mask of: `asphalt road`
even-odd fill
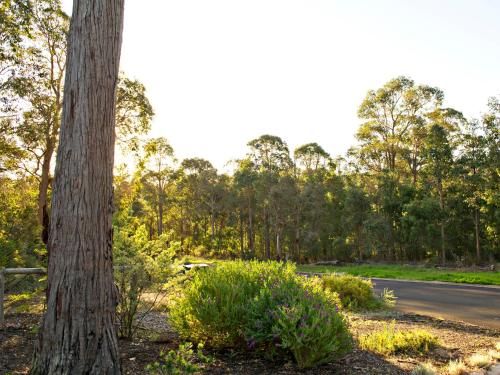
[[[385,288],[392,289],[397,297],[396,309],[400,311],[419,314],[439,318],[462,321],[489,328],[500,329],[500,287],[486,287],[473,285],[407,281],[380,279],[373,278],[374,288],[379,294]]]

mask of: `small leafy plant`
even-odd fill
[[[148,365],[145,370],[150,374],[161,375],[177,375],[194,374],[200,371],[201,367],[195,362],[210,363],[214,360],[211,357],[204,355],[202,351],[203,347],[202,343],[198,344],[197,351],[194,352],[192,344],[188,342],[179,345],[178,350],[171,350],[168,352],[160,352],[160,360]]]

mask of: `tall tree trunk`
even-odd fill
[[[50,175],[50,165],[53,154],[55,147],[55,143],[49,139],[47,142],[47,147],[45,151],[42,163],[41,175],[39,187],[38,204],[38,222],[42,229],[41,236],[43,243],[47,244],[48,240],[49,225],[48,202],[48,194]]]
[[[475,234],[475,238],[476,256],[476,260],[478,264],[481,262],[480,241],[480,220],[479,209],[476,208],[474,212],[474,216]]]
[[[252,258],[254,256],[255,252],[254,246],[255,246],[253,226],[253,214],[251,204],[251,200],[249,196],[248,203],[248,222],[249,220],[248,229],[248,236],[249,250],[251,254]]]
[[[266,207],[265,212],[265,221],[264,225],[265,237],[265,252],[267,260],[271,259],[271,248],[270,227],[270,221],[268,212]]]
[[[211,243],[210,247],[212,247],[214,242],[215,242],[215,234],[216,236],[215,229],[215,216],[213,210],[211,210],[210,217],[211,235]]]
[[[363,244],[362,237],[361,232],[362,234],[362,226],[360,225],[358,225],[357,230],[357,243],[358,249],[359,261],[362,261],[363,259]]]
[[[53,192],[48,248],[50,253],[48,269],[47,307],[41,327],[31,370],[31,374],[121,374],[115,323],[115,311],[117,295],[113,280],[112,257],[113,161],[114,153],[115,91],[118,74],[123,18],[123,0],[80,0],[74,2],[69,41],[62,121]]]
[[[444,219],[442,219],[440,224],[441,242],[441,250],[442,264],[444,265],[446,262],[446,257],[445,236],[445,230]],[[443,190],[442,183],[439,179],[438,184],[438,188],[440,204],[440,208],[443,215],[444,213],[444,194]]]
[[[280,233],[279,228],[276,234],[276,246],[277,260],[281,261],[282,259],[281,248],[280,237]]]
[[[164,211],[163,202],[163,195],[162,191],[159,192],[158,201],[158,225],[157,223],[158,231],[158,236],[160,236],[163,232],[163,215]]]
[[[244,236],[243,217],[243,213],[241,209],[240,208],[239,217],[239,227],[240,245],[240,257],[243,258],[244,252]]]

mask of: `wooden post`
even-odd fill
[[[3,329],[4,323],[4,312],[3,308],[4,298],[4,288],[5,282],[4,273],[4,269],[2,266],[0,269],[0,329]]]
[[[0,329],[3,329],[4,323],[4,301],[5,279],[5,274],[45,274],[46,270],[43,268],[5,268],[1,267],[0,270]]]

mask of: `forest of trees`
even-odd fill
[[[239,160],[232,162],[233,174],[220,174],[208,160],[197,158],[177,160],[173,149],[166,138],[147,138],[154,113],[142,84],[121,74],[117,90],[116,133],[118,147],[135,163],[117,164],[114,177],[114,225],[115,246],[122,246],[133,238],[180,255],[292,260],[299,262],[332,259],[355,261],[375,260],[392,261],[430,261],[436,263],[482,263],[500,258],[500,194],[499,189],[500,157],[499,147],[500,97],[492,97],[477,118],[465,118],[459,109],[444,107],[444,94],[439,88],[417,83],[407,77],[398,77],[367,93],[358,110],[360,121],[355,144],[346,155],[334,157],[317,143],[307,143],[291,151],[283,138],[273,135],[264,135],[249,141]],[[0,7],[0,266],[44,264],[47,260],[46,245],[55,155],[58,145],[66,60],[66,37],[69,21],[58,0],[39,0],[29,12],[23,8],[24,1],[5,1]],[[331,124],[331,135],[336,128],[345,124]]]

